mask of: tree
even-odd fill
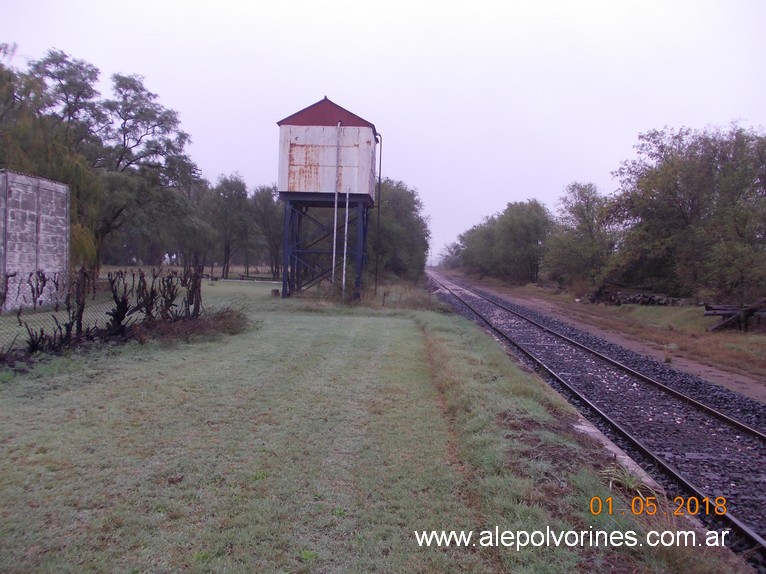
[[[626,230],[617,253],[612,258],[608,275],[613,279],[635,284],[643,283],[679,296],[713,293],[720,298],[752,298],[765,291],[766,261],[766,138],[763,134],[733,125],[726,131],[710,129],[697,132],[689,129],[654,131],[639,135],[638,158],[624,162],[617,173],[621,181],[621,191],[610,205],[611,214]]]
[[[177,184],[170,176],[173,174],[163,170],[171,158],[183,155],[185,145],[189,142],[189,135],[180,130],[180,122],[177,112],[164,107],[157,102],[158,96],[145,88],[141,75],[112,75],[114,98],[103,102],[103,106],[108,116],[108,123],[104,131],[104,156],[98,164],[112,171],[123,172],[130,169],[155,171],[163,176],[161,185],[170,186]]]
[[[282,263],[283,221],[283,206],[279,203],[276,185],[267,186],[263,185],[257,187],[252,197],[253,209],[253,221],[260,233],[266,247],[270,270],[274,280],[281,276]]]
[[[98,144],[98,134],[104,127],[106,119],[97,99],[99,93],[95,87],[101,73],[96,67],[82,60],[70,58],[64,51],[51,49],[43,59],[30,63],[29,73],[43,88],[33,103],[39,116],[43,116],[49,121],[50,129],[58,134],[67,147],[73,151],[85,153],[93,150],[93,146]]]
[[[120,230],[121,241],[112,241],[121,262],[136,259],[158,264],[172,247],[171,226],[191,211],[184,198],[198,177],[198,170],[185,153],[184,148],[190,137],[181,130],[177,113],[158,104],[156,95],[145,88],[142,76],[114,74],[113,79],[113,98],[101,102],[106,123],[101,131],[102,137],[100,148],[93,158],[93,162],[101,175],[103,194],[94,226],[94,232],[100,260],[104,253],[105,240],[110,233]],[[130,221],[130,229],[123,227],[126,221]]]
[[[11,120],[13,113],[18,107],[18,102],[16,94],[17,90],[17,74],[9,67],[0,62],[0,128],[9,124]],[[0,43],[0,59],[7,58],[9,62],[15,52],[16,46],[12,44]]]
[[[233,255],[239,249],[245,249],[248,229],[251,225],[252,204],[248,199],[247,187],[240,175],[236,174],[231,176],[221,176],[213,190],[212,221],[212,226],[216,233],[218,249],[221,256],[222,272],[222,278],[228,278]]]
[[[498,219],[498,235],[494,247],[497,271],[501,277],[520,283],[536,282],[538,279],[548,233],[552,224],[552,218],[547,209],[538,200],[528,200],[524,202],[509,203]]]
[[[416,279],[424,273],[429,245],[430,233],[427,216],[423,215],[423,204],[416,190],[410,188],[402,182],[385,178],[382,183],[380,210],[380,231],[376,221],[370,221],[370,233],[369,248],[370,260],[375,262],[375,257],[379,257],[379,270],[384,273],[389,273],[405,278]]]
[[[508,203],[504,211],[486,218],[483,222],[460,235],[458,252],[461,266],[470,272],[494,276],[517,283],[536,282],[539,276],[548,234],[553,223],[551,213],[537,200]]]
[[[556,223],[547,241],[545,260],[545,267],[549,275],[563,285],[569,285],[578,280],[585,281],[591,288],[597,284],[616,244],[616,230],[606,217],[607,198],[600,195],[595,185],[574,182],[565,187],[565,194],[560,200]]]
[[[482,223],[474,226],[459,236],[459,241],[462,246],[461,253],[461,265],[469,272],[477,273],[481,276],[488,275],[498,275],[495,245],[498,243],[497,235],[499,230],[498,221],[499,214],[484,218]]]
[[[441,260],[440,265],[447,269],[456,269],[460,267],[462,253],[464,249],[464,247],[458,240],[445,246],[440,254]]]
[[[719,297],[727,298],[741,304],[750,303],[766,294],[766,138],[763,134],[733,126],[727,133],[716,133],[716,155],[718,160],[716,170],[716,210],[707,233],[713,238],[710,263],[705,279]]]
[[[696,266],[684,267],[690,254],[708,251],[702,224],[712,206],[711,190],[713,164],[700,140],[688,129],[659,131],[655,130],[639,135],[638,159],[624,162],[616,174],[621,179],[621,191],[612,206],[613,214],[628,228],[616,262],[616,279],[625,283],[639,283],[676,294],[689,294],[684,286],[693,285],[699,279]]]
[[[33,173],[45,144],[43,127],[30,103],[39,87],[32,82],[28,76],[0,63],[0,167],[23,172]],[[0,44],[0,55],[10,57],[14,50],[6,44]]]

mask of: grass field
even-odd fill
[[[268,284],[218,282],[204,284],[206,307],[230,305],[245,311],[252,323],[244,334],[170,344],[136,343],[39,361],[24,373],[3,372],[0,379],[0,572],[223,572],[473,573],[649,572],[721,572],[737,568],[726,555],[699,548],[687,549],[530,547],[519,551],[502,547],[426,548],[417,545],[414,530],[477,530],[637,530],[649,527],[621,514],[593,516],[589,511],[590,498],[615,496],[615,507],[630,508],[599,474],[610,462],[593,443],[571,430],[572,409],[534,377],[520,370],[488,336],[412,288],[387,288],[387,306],[376,300],[358,307],[340,307],[326,300],[271,299]]]

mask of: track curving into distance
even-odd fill
[[[690,384],[692,392],[641,372],[611,357],[612,352],[594,349],[558,329],[553,329],[528,316],[532,312],[458,284],[429,270],[428,277],[456,302],[539,365],[554,379],[577,396],[639,451],[699,499],[726,497],[727,512],[723,519],[763,556],[766,550],[766,406],[753,402],[733,405],[728,392],[713,385]],[[671,370],[650,366],[648,370],[661,374]]]

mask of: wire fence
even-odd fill
[[[83,268],[65,278],[39,271],[17,281],[19,288],[9,293],[7,274],[4,290],[0,290],[0,306],[4,311],[0,316],[0,360],[16,352],[34,352],[63,348],[82,338],[102,338],[124,334],[131,325],[147,321],[174,321],[185,318],[197,317],[201,311],[201,282],[202,274],[200,270],[149,270],[111,271],[104,277],[94,277],[90,271]]]

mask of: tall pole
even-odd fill
[[[337,239],[337,226],[338,204],[338,198],[341,182],[341,128],[342,123],[340,120],[337,125],[336,154],[336,178],[335,185],[334,208],[333,231],[332,267],[332,290],[334,295],[335,287],[335,275],[336,261]]]
[[[342,276],[342,300],[345,301],[346,279],[346,269],[347,257],[348,237],[349,213],[349,192],[347,189],[346,194],[345,215],[344,238],[343,263]],[[357,254],[357,257],[361,257],[361,254]]]
[[[376,255],[375,262],[375,276],[374,295],[377,296],[378,282],[378,276],[380,253],[380,213],[382,206],[381,196],[382,190],[382,162],[383,140],[381,133],[377,133],[376,137],[380,140],[380,144],[378,178],[377,203],[376,240],[376,244],[375,251]]]

